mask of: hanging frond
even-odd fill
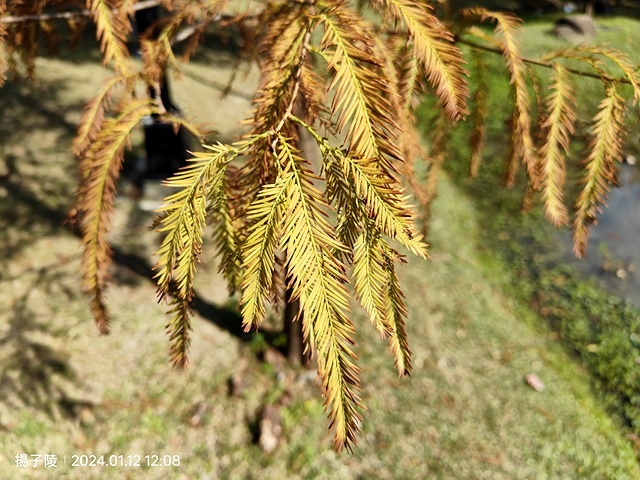
[[[143,64],[143,77],[146,82],[158,96],[161,88],[160,85],[163,80],[167,66],[169,66],[169,58],[172,57],[173,53],[169,46],[168,52],[163,43],[144,38],[140,38],[139,42]],[[158,106],[163,106],[162,102],[157,100]]]
[[[268,26],[264,38],[258,51],[261,74],[261,82],[254,103],[256,107],[253,113],[253,132],[263,132],[275,128],[295,100],[293,96],[295,79],[299,77],[299,71],[303,68],[306,51],[305,39],[308,39],[310,24],[302,8],[283,8]]]
[[[467,73],[463,68],[464,63],[460,49],[453,44],[453,36],[450,31],[446,29],[434,14],[432,7],[427,2],[411,0],[379,0],[374,3],[392,13],[394,20],[404,22],[411,36],[413,44],[413,52],[422,64],[429,82],[434,88],[448,116],[454,120],[461,120],[467,113],[466,101],[468,96],[468,89],[466,79]]]
[[[387,319],[385,288],[387,284],[387,276],[381,242],[380,234],[370,221],[368,226],[364,228],[354,245],[353,272],[353,282],[355,293],[361,304],[368,314],[371,321],[383,338],[389,337],[392,332]]]
[[[69,32],[68,46],[72,50],[76,48],[82,39],[88,23],[88,19],[84,18],[76,18],[72,17],[66,20],[67,25]]]
[[[321,41],[322,49],[330,53],[327,71],[334,71],[334,77],[328,89],[334,92],[331,110],[339,131],[344,132],[350,154],[380,163],[383,167],[393,169],[391,161],[401,159],[401,153],[395,143],[395,137],[399,128],[391,113],[391,103],[382,93],[388,91],[386,78],[379,73],[379,68],[384,62],[376,53],[375,44],[371,40],[367,26],[362,19],[356,16],[340,2],[328,2],[333,8],[318,15],[325,30]]]
[[[47,51],[49,55],[54,55],[57,50],[58,50],[59,38],[56,33],[54,24],[46,22],[41,22],[39,26],[41,31],[43,35],[43,39],[45,43]]]
[[[193,286],[196,267],[202,248],[207,208],[207,188],[215,189],[223,181],[225,168],[228,162],[228,155],[233,151],[221,145],[210,146],[212,153],[197,153],[187,168],[183,170],[166,182],[167,186],[182,189],[166,199],[166,203],[159,211],[164,214],[159,231],[167,233],[157,254],[159,259],[155,268],[159,294],[161,297],[167,294],[172,280],[176,283],[172,310],[173,318],[167,327],[169,331],[171,344],[171,357],[175,366],[186,367],[189,342],[190,318],[189,304],[193,295]]]
[[[355,196],[349,179],[343,173],[343,166],[340,158],[345,154],[333,152],[329,144],[323,140],[318,142],[322,153],[326,185],[325,195],[329,203],[334,207],[338,214],[338,220],[336,226],[336,233],[341,243],[347,247],[346,251],[336,250],[334,254],[347,263],[351,263],[353,259],[353,250],[365,216],[362,211],[362,205]]]
[[[502,52],[503,43],[492,34],[484,30],[474,23],[470,25],[465,25],[464,33],[469,34],[477,38],[490,45],[494,48]],[[472,15],[467,14],[468,21],[479,20]],[[473,77],[473,72],[471,72],[471,73]],[[463,10],[463,15],[465,12]]]
[[[329,410],[330,426],[334,433],[334,446],[339,450],[346,448],[350,450],[356,443],[356,436],[361,427],[358,369],[354,362],[356,357],[352,350],[354,327],[346,314],[349,310],[345,271],[345,266],[330,252],[342,249],[333,229],[324,218],[329,207],[322,195],[312,184],[315,177],[285,138],[279,137],[280,158],[287,162],[284,166],[286,173],[293,179],[287,183],[288,206],[283,225],[281,244],[286,253],[286,268],[290,275],[289,284],[294,298],[299,298],[306,332],[312,332],[313,346],[317,355],[318,371],[321,376],[325,410]]]
[[[409,347],[406,329],[405,320],[409,314],[403,300],[403,295],[395,269],[395,261],[405,262],[397,252],[387,245],[383,244],[384,269],[387,275],[386,284],[386,298],[385,305],[387,322],[391,330],[391,334],[389,337],[389,348],[394,357],[396,367],[400,376],[410,375],[412,368],[412,364],[411,359],[412,353]]]
[[[213,237],[214,242],[217,248],[217,253],[220,258],[219,272],[222,273],[227,283],[229,294],[233,295],[239,287],[242,279],[242,266],[240,233],[234,223],[234,214],[230,200],[231,195],[229,178],[225,182],[220,182],[216,188],[212,190],[210,202],[210,216],[215,226]],[[227,176],[234,176],[237,169],[228,167],[226,173],[234,172]]]
[[[281,175],[282,162],[275,157],[275,146],[269,137],[257,142],[249,153],[247,160],[238,171],[235,197],[230,200],[241,223],[238,228],[242,231],[251,232],[244,241],[241,253],[244,274],[242,286],[243,295],[242,306],[244,330],[258,327],[264,316],[264,305],[273,293],[276,297],[282,290],[274,279],[276,272],[275,250],[281,228],[282,217],[281,204],[284,200],[283,182],[292,180]],[[255,108],[251,122],[253,133],[278,131],[289,138],[297,135],[296,126],[285,120],[295,107],[307,110],[313,107],[317,78],[302,73],[310,68],[306,61],[307,50],[311,27],[304,7],[283,5],[271,12],[270,21],[260,26],[265,29],[264,37],[257,48],[261,77],[260,86],[254,100]],[[300,92],[311,95],[308,105],[300,104]],[[262,234],[253,235],[258,228]]]
[[[38,46],[38,26],[34,23],[25,24],[19,33],[22,38],[19,42],[20,48],[18,49],[23,65],[25,66],[27,78],[32,79],[35,77],[35,61],[37,56]]]
[[[310,25],[303,9],[284,5],[270,15],[268,22],[260,25],[265,29],[264,36],[257,49],[261,75],[260,84],[254,102],[255,108],[252,113],[252,119],[245,123],[251,123],[251,134],[258,134],[277,129],[289,138],[296,135],[295,129],[289,122],[281,123],[289,110],[290,114],[295,101],[294,91],[299,91],[301,71],[304,67],[306,52],[305,39],[308,39]],[[239,212],[239,218],[247,218],[242,212],[246,211],[249,205],[264,184],[272,183],[275,178],[275,167],[273,149],[269,139],[264,140],[255,144],[246,162],[240,169],[236,195],[233,201]]]
[[[172,344],[171,354],[174,365],[182,367],[186,366],[189,342],[190,318],[190,303],[193,297],[194,277],[202,249],[203,240],[208,211],[218,207],[224,199],[226,169],[230,161],[246,150],[256,139],[235,146],[218,144],[205,147],[209,152],[195,153],[188,166],[166,181],[166,186],[181,189],[167,198],[166,203],[158,210],[162,215],[158,231],[167,232],[159,250],[155,277],[160,298],[164,298],[169,292],[174,296],[173,307],[170,312],[174,314],[173,319],[167,326]],[[218,215],[217,221],[226,221]],[[221,228],[227,228],[226,224]]]
[[[517,37],[520,21],[515,17],[507,13],[490,11],[479,7],[464,10],[463,14],[467,19],[483,21],[490,19],[496,22],[496,33],[511,76],[511,82],[514,100],[514,110],[508,123],[512,129],[509,156],[507,161],[506,184],[512,187],[518,167],[521,162],[525,164],[528,177],[534,188],[539,188],[540,179],[536,163],[536,159],[531,131],[530,103],[526,79],[527,75],[527,69],[520,52],[520,47]]]
[[[398,111],[407,115],[401,115],[400,121],[405,118],[415,121],[414,109],[420,104],[419,95],[425,90],[421,76],[420,62],[416,58],[413,52],[413,45],[411,42],[399,50],[393,70],[397,71],[395,78],[397,85],[396,89],[398,97],[399,105]],[[413,130],[415,130],[415,123],[412,123]]]
[[[583,181],[584,185],[576,203],[576,212],[573,224],[573,250],[576,256],[581,257],[585,255],[589,229],[597,223],[597,215],[606,202],[606,196],[612,185],[617,184],[617,168],[615,164],[616,160],[620,161],[622,157],[623,126],[625,113],[624,100],[617,91],[615,84],[611,83],[607,87],[605,99],[601,102],[598,113],[593,120],[593,137],[589,145],[590,152],[585,162],[585,176]]]
[[[342,156],[343,172],[352,179],[356,198],[362,198],[369,218],[373,219],[376,225],[381,231],[402,244],[416,255],[426,258],[426,246],[422,241],[421,236],[413,232],[413,215],[406,202],[407,200],[398,189],[398,182],[380,175],[378,170],[373,162],[351,158],[347,156]]]
[[[430,146],[427,159],[428,170],[426,176],[426,181],[422,182],[420,197],[421,208],[420,217],[422,224],[424,233],[428,233],[428,225],[431,217],[432,203],[436,197],[438,184],[440,175],[448,150],[448,145],[451,137],[452,129],[451,120],[447,117],[442,108],[437,104],[435,116],[430,122],[430,129],[432,132],[430,140]]]
[[[422,236],[414,232],[413,214],[401,189],[401,185],[398,180],[386,173],[374,159],[355,158],[347,154],[341,149],[332,148],[326,141],[317,135],[310,126],[293,115],[292,120],[300,124],[310,132],[318,144],[325,159],[329,159],[329,165],[335,165],[340,167],[340,171],[327,171],[327,181],[331,190],[330,199],[340,192],[346,192],[337,197],[346,203],[361,202],[366,218],[371,219],[381,232],[398,241],[415,254],[426,259],[426,246],[422,241]],[[346,205],[338,204],[339,209]]]
[[[297,109],[308,122],[312,124],[319,118],[323,124],[327,125],[330,123],[324,118],[327,111],[324,101],[324,90],[323,79],[315,72],[313,63],[311,57],[306,56],[303,61],[300,67],[299,84],[300,82],[300,92],[299,99],[301,104],[299,109]]]
[[[161,53],[167,60],[167,64],[173,68],[178,66],[173,50],[173,44],[179,41],[187,40],[187,46],[183,49],[182,60],[186,62],[195,52],[195,48],[200,43],[203,33],[210,24],[218,19],[219,14],[229,2],[229,0],[211,0],[194,2],[190,1],[182,2],[178,5],[173,5],[171,1],[164,0],[164,7],[172,14],[165,18],[162,27],[155,40]]]
[[[389,201],[385,193],[375,191],[379,184],[386,184],[384,179],[376,178],[377,182],[367,176],[367,168],[338,149],[332,148],[325,139],[321,138],[305,123],[293,115],[292,119],[307,129],[316,140],[325,160],[327,187],[327,197],[339,206],[338,238],[343,234],[347,240],[345,244],[349,250],[353,249],[353,279],[356,295],[369,315],[372,322],[383,337],[389,337],[391,351],[397,356],[396,361],[400,375],[408,374],[410,367],[410,354],[403,331],[406,313],[393,268],[392,261],[390,266],[389,255],[391,250],[381,236],[379,232],[385,228],[388,235],[390,228],[381,223],[380,218],[387,219],[391,217],[404,218],[395,209],[399,207],[392,202],[384,207]],[[340,259],[341,248],[335,248],[330,252]],[[424,244],[415,254],[424,254]],[[361,210],[368,211],[367,215],[363,215]],[[355,234],[360,228],[361,234]]]
[[[264,185],[250,206],[246,215],[249,222],[249,233],[242,246],[243,278],[241,287],[242,293],[241,309],[245,331],[257,328],[265,315],[265,304],[270,294],[272,288],[275,265],[275,251],[279,244],[283,229],[283,223],[288,203],[288,192],[289,184],[294,181],[293,174],[289,173],[278,177],[275,183]]]
[[[169,186],[182,189],[166,198],[166,202],[159,211],[162,215],[159,231],[167,233],[157,254],[159,258],[155,268],[157,272],[155,276],[158,286],[158,294],[162,300],[169,291],[171,282],[174,278],[173,268],[179,268],[176,277],[179,290],[186,296],[189,285],[201,247],[207,203],[207,192],[210,187],[214,189],[224,180],[226,167],[231,159],[240,154],[240,150],[231,145],[218,144],[205,147],[211,152],[194,153],[194,158],[190,159],[189,165],[164,183]],[[193,238],[190,233],[199,234]]]
[[[100,89],[97,95],[89,101],[85,107],[83,115],[76,136],[73,141],[72,148],[72,153],[80,158],[94,141],[100,130],[104,119],[105,111],[108,109],[113,89],[123,82],[127,81],[127,77],[119,75],[109,79]]]
[[[603,56],[615,64],[622,72],[633,88],[634,99],[636,103],[640,101],[640,78],[637,72],[637,66],[633,65],[625,53],[614,49],[592,45],[576,45],[544,56],[547,58],[554,58],[563,57],[584,60],[597,55]]]
[[[91,308],[100,332],[106,334],[109,330],[109,319],[104,300],[104,293],[106,288],[111,257],[111,251],[107,238],[116,190],[116,183],[123,163],[124,149],[127,144],[131,130],[146,116],[154,111],[153,105],[147,100],[130,101],[117,118],[105,120],[101,131],[98,135],[86,156],[90,164],[87,177],[83,179],[79,192],[82,202],[78,205],[84,252],[83,257],[83,274],[85,291],[91,296]]]
[[[384,233],[398,240],[419,255],[425,255],[425,246],[413,231],[413,217],[403,197],[401,184],[394,178],[395,168],[391,161],[401,158],[402,154],[390,136],[399,129],[391,114],[391,102],[379,94],[385,90],[383,78],[371,67],[382,64],[376,55],[375,44],[368,41],[368,34],[362,22],[339,4],[335,4],[329,12],[319,17],[325,28],[325,32],[321,43],[324,51],[330,52],[328,58],[328,70],[335,70],[335,75],[329,89],[336,89],[331,110],[337,115],[336,120],[339,130],[346,130],[346,139],[349,144],[349,153],[345,155],[337,149],[332,154],[342,168],[342,174],[352,178],[355,191],[351,195],[364,200],[364,213],[375,220]],[[346,232],[355,226],[354,222],[358,222],[358,210],[350,206],[338,227],[339,232]]]
[[[132,68],[129,62],[129,56],[126,44],[127,39],[127,35],[131,30],[131,24],[129,20],[133,14],[130,2],[118,2],[118,5],[110,5],[107,0],[87,0],[88,9],[91,11],[92,18],[96,26],[96,34],[101,44],[104,62],[106,64],[113,60],[116,72],[126,76],[131,75]],[[129,4],[129,8],[125,7]],[[111,7],[118,7],[115,9]]]
[[[397,56],[397,63],[394,67],[398,72],[397,77],[399,101],[400,105],[398,109],[400,126],[402,133],[399,137],[399,144],[405,160],[398,170],[410,186],[419,204],[423,207],[428,203],[424,192],[424,188],[417,176],[415,166],[420,161],[424,161],[427,157],[426,151],[422,144],[419,131],[416,127],[416,120],[415,109],[419,103],[419,94],[423,92],[424,87],[420,74],[420,64],[411,50],[414,46],[410,43],[401,49]]]
[[[565,157],[569,151],[570,137],[573,133],[576,116],[574,110],[575,102],[568,72],[560,65],[556,63],[554,67],[554,74],[552,79],[551,92],[546,101],[548,112],[544,121],[541,125],[541,130],[545,132],[546,138],[540,150],[540,162],[542,185],[542,194],[545,204],[545,213],[548,220],[555,226],[566,225],[568,220],[567,211],[563,201],[563,189],[565,177]]]
[[[373,222],[368,222],[354,246],[354,262],[353,281],[356,295],[369,315],[371,321],[383,338],[387,338],[390,350],[394,358],[397,369],[400,376],[409,375],[412,368],[411,361],[411,352],[408,346],[405,324],[407,311],[399,285],[394,262],[401,257],[383,240]]]
[[[223,180],[228,151],[219,145],[214,147],[214,154],[209,157],[201,157],[188,167],[166,182],[169,186],[183,189],[167,198],[167,202],[159,211],[165,214],[159,232],[168,231],[157,255],[159,259],[156,268],[158,272],[156,276],[161,297],[166,294],[171,280],[175,280],[174,307],[170,312],[174,314],[173,320],[167,326],[172,344],[171,353],[173,364],[181,367],[186,366],[189,341],[190,319],[189,304],[193,296],[194,276],[201,252],[206,220],[207,202],[206,188],[216,187]]]
[[[406,99],[400,93],[400,87],[404,79],[399,76],[404,72],[400,66],[400,58],[404,52],[406,56],[410,50],[402,46],[409,47],[404,41],[401,45],[396,36],[391,36],[386,38],[376,35],[371,38],[374,44],[374,49],[380,53],[383,62],[382,68],[388,79],[387,86],[390,92],[388,96],[391,106],[391,111],[395,113],[396,117],[399,117],[398,113],[404,108]],[[412,89],[409,98],[411,99],[410,104],[414,102],[416,94],[415,89]],[[416,80],[413,86],[417,86],[419,82]],[[417,61],[412,55],[410,59]],[[418,76],[421,70],[418,67]],[[407,84],[406,88],[410,88]],[[398,122],[401,119],[397,118]]]
[[[171,321],[165,326],[169,335],[170,351],[169,355],[172,365],[177,368],[183,369],[188,366],[188,354],[190,346],[191,318],[192,313],[189,300],[181,298],[181,296],[176,296],[171,303],[172,308],[167,312],[171,317]]]
[[[177,134],[180,129],[183,128],[194,136],[201,144],[205,144],[208,137],[217,133],[216,131],[212,130],[206,126],[198,126],[185,118],[171,113],[165,110],[163,113],[159,114],[158,118],[163,121],[172,124],[174,128],[174,132]]]

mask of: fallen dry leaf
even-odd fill
[[[532,388],[538,392],[542,392],[543,391],[545,387],[543,383],[539,377],[534,373],[531,373],[524,376],[525,380],[528,385]]]

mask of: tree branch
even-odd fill
[[[79,17],[87,17],[91,15],[91,11],[87,9],[82,10],[52,13],[36,15],[10,16],[0,17],[0,24],[8,24],[28,22],[42,22],[69,19]],[[194,25],[190,25],[177,33],[170,43],[173,45],[180,43],[192,36],[197,30],[210,22],[201,22]],[[137,11],[161,5],[161,0],[143,0],[133,5],[133,11]],[[213,21],[222,21],[235,19],[238,16],[226,14],[218,14],[214,16]],[[257,15],[248,15],[240,19],[244,21],[257,20]],[[117,13],[117,9],[114,9],[114,13]]]
[[[455,42],[461,44],[466,45],[475,49],[503,56],[503,52],[499,49],[479,44],[469,40],[465,40],[460,38],[456,38]],[[577,76],[602,80],[602,76],[595,74],[575,69],[564,67],[567,72]],[[551,69],[555,68],[552,62],[544,62],[524,57],[522,57],[523,62],[531,65]],[[631,85],[631,82],[626,78],[609,78],[613,82]]]
[[[6,24],[28,22],[38,22],[62,19],[68,19],[76,17],[90,16],[91,12],[87,9],[82,10],[62,12],[35,15],[13,16],[0,17],[0,23]],[[134,11],[137,11],[161,5],[161,0],[143,0],[133,5]],[[113,11],[117,12],[117,8]]]

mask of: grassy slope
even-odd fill
[[[28,367],[33,374],[21,376],[23,390],[33,403],[37,392],[48,392],[34,377],[47,357],[32,345],[48,345],[52,355],[67,358],[78,379],[70,386],[52,373],[49,393],[95,402],[94,406],[77,407],[73,418],[52,419],[39,409],[20,405],[20,399],[4,390],[0,420],[7,429],[0,433],[0,470],[14,473],[13,458],[18,453],[55,453],[61,456],[83,453],[181,455],[181,467],[150,470],[59,467],[57,472],[72,478],[429,478],[439,479],[638,478],[640,474],[631,449],[591,397],[585,377],[533,316],[503,293],[499,287],[502,268],[482,262],[476,246],[481,238],[472,206],[451,183],[443,182],[433,216],[431,262],[410,261],[401,273],[411,317],[409,329],[416,367],[411,379],[396,379],[388,353],[359,310],[355,311],[367,409],[359,448],[352,455],[332,453],[318,388],[288,372],[283,378],[294,399],[282,412],[286,438],[276,453],[268,457],[252,444],[252,427],[263,404],[277,398],[283,387],[273,365],[259,363],[249,345],[201,318],[196,321],[191,367],[186,373],[173,371],[167,364],[164,307],[155,305],[152,284],[120,267],[113,270],[117,281],[108,295],[115,322],[112,336],[98,339],[90,320],[86,302],[78,292],[78,241],[58,226],[51,212],[63,212],[73,190],[64,174],[74,163],[65,152],[69,133],[35,109],[26,108],[21,118],[31,121],[5,143],[5,151],[19,155],[18,171],[0,184],[2,218],[7,219],[11,210],[21,212],[4,226],[1,241],[11,257],[0,275],[0,305],[0,326],[11,329],[11,341],[0,346],[5,376],[13,379]],[[68,78],[93,66],[44,61],[40,65],[42,81],[30,101],[55,78],[56,94],[50,101],[70,106],[64,117],[75,122],[83,85]],[[157,246],[157,238],[143,232],[148,219],[135,211],[127,199],[121,199],[115,238],[122,249],[145,256]],[[199,292],[206,301],[220,305],[226,300],[213,264],[202,262]],[[525,385],[523,374],[536,372],[548,388],[540,394]],[[227,379],[239,375],[246,386],[238,396],[228,396]],[[43,467],[26,471],[30,478],[50,478]],[[31,348],[19,370],[14,360]],[[221,313],[209,308],[207,317],[214,318]],[[99,75],[97,68],[86,84]]]
[[[510,290],[516,297],[537,306],[561,337],[568,348],[577,353],[594,376],[594,383],[612,412],[621,415],[631,432],[637,435],[640,416],[637,399],[638,386],[637,367],[638,347],[636,339],[640,323],[640,314],[613,298],[594,282],[586,282],[569,266],[558,264],[566,247],[556,243],[557,232],[544,221],[540,205],[525,217],[518,214],[523,192],[523,181],[513,189],[495,188],[502,183],[506,140],[504,125],[510,106],[503,100],[509,96],[508,81],[504,72],[504,61],[494,54],[490,60],[495,72],[503,72],[502,76],[490,76],[488,139],[480,176],[474,179],[468,177],[468,140],[470,125],[463,125],[455,132],[447,165],[461,187],[473,197],[474,203],[482,214],[479,218],[485,237],[484,246],[508,263],[511,277],[508,281]],[[598,44],[612,46],[628,53],[634,63],[639,61],[640,55],[633,47],[638,41],[638,21],[624,18],[598,19]],[[521,37],[525,55],[535,58],[551,50],[566,47],[566,43],[547,34],[552,24],[540,21],[525,25]],[[575,79],[579,117],[586,124],[594,113],[603,95],[601,82],[590,79]],[[569,205],[575,197],[578,163],[582,161],[579,141],[574,141],[571,158],[569,180],[565,189]],[[629,133],[625,153],[637,154],[639,129],[633,119],[637,114],[637,107],[632,107],[628,116]],[[544,85],[551,72],[536,67]],[[429,115],[428,108],[422,108],[423,118]],[[589,248],[593,251],[596,247],[593,241]],[[610,284],[609,291],[616,288]]]
[[[295,401],[283,411],[286,441],[273,456],[265,456],[251,442],[250,424],[255,421],[263,399],[274,398],[280,388],[273,369],[257,361],[251,350],[223,331],[201,320],[197,321],[191,368],[185,373],[173,371],[167,366],[163,308],[153,305],[153,289],[147,281],[112,287],[110,298],[116,324],[111,338],[96,338],[82,297],[73,293],[62,302],[44,291],[45,285],[33,287],[27,274],[20,278],[31,290],[31,318],[47,328],[65,329],[50,343],[69,356],[80,381],[78,396],[98,401],[95,407],[82,410],[77,420],[52,420],[34,408],[23,408],[0,438],[1,468],[11,469],[15,453],[55,453],[68,459],[75,453],[135,454],[156,453],[181,455],[182,467],[148,471],[117,469],[122,478],[410,478],[505,479],[524,478],[636,478],[640,473],[631,450],[590,395],[584,375],[525,310],[511,303],[489,278],[499,276],[501,271],[486,271],[479,262],[474,244],[477,235],[472,206],[449,184],[444,184],[436,212],[431,263],[410,262],[402,274],[411,315],[410,331],[417,369],[411,379],[397,380],[383,346],[358,310],[354,319],[361,325],[360,350],[367,410],[361,444],[353,456],[331,452],[317,388],[298,380],[289,386]],[[49,237],[38,241],[27,255],[50,248],[52,258],[36,257],[45,264],[78,246],[74,239]],[[113,478],[113,474],[100,469],[62,468],[72,478]],[[242,375],[247,386],[239,397],[228,397],[226,380],[233,375]],[[74,275],[77,262],[58,268],[62,285],[78,289]],[[523,374],[536,371],[548,388],[540,394],[523,383]],[[205,410],[202,422],[192,427],[190,419],[198,408]],[[212,268],[206,267],[201,284],[216,281]],[[47,479],[43,468],[29,471]],[[453,225],[444,219],[457,218]]]

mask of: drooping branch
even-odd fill
[[[64,12],[48,13],[36,15],[10,16],[0,17],[0,22],[5,24],[29,22],[44,22],[54,20],[66,20],[78,17],[89,17],[92,12],[88,9],[84,9],[82,10],[70,11]],[[143,0],[133,5],[133,10],[137,11],[161,5],[163,1],[159,0]],[[114,9],[113,12],[117,13],[118,9]]]
[[[500,49],[479,44],[469,40],[458,38],[457,37],[456,42],[470,47],[475,49],[502,56],[504,54]],[[601,81],[603,79],[600,75],[573,68],[565,67],[563,68],[569,73],[580,77],[596,79]],[[523,62],[527,64],[553,70],[555,68],[553,62],[546,62],[525,57],[521,57]],[[632,85],[632,82],[625,77],[610,79],[610,80],[616,83],[623,84]]]

